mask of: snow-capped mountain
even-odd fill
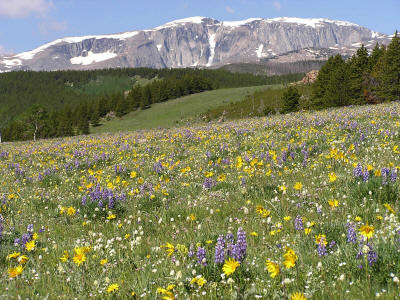
[[[267,59],[274,59],[278,61],[289,61],[319,59],[326,59],[328,55],[338,53],[350,55],[363,43],[367,48],[373,48],[377,42],[388,43],[391,37],[349,22],[324,19],[281,18],[267,19],[256,18],[240,21],[232,21],[224,22],[204,17],[193,17],[174,21],[152,29],[113,34],[63,38],[44,45],[34,50],[10,56],[0,58],[0,72],[15,70],[46,70],[133,67],[152,67],[156,68],[175,67],[213,67],[231,63],[246,62],[255,62]]]

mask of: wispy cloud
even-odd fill
[[[281,8],[281,3],[279,1],[275,1],[274,3],[273,1],[273,6],[274,6],[276,10],[280,10]]]
[[[226,6],[226,11],[231,14],[234,14],[235,12],[235,10],[229,6]]]
[[[47,20],[42,22],[38,24],[39,32],[43,35],[48,35],[52,33],[58,32],[62,32],[67,31],[68,27],[68,25],[66,21],[61,21],[61,22],[54,20]]]
[[[50,0],[0,0],[0,17],[13,18],[11,19],[25,18],[34,15],[43,15],[47,13],[53,6],[53,2]]]

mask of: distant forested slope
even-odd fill
[[[266,76],[234,73],[224,70],[186,69],[159,69],[138,68],[134,69],[114,69],[79,71],[34,72],[30,71],[13,72],[0,74],[0,126],[5,140],[23,140],[35,137],[45,138],[78,134],[85,134],[89,132],[89,124],[97,127],[100,119],[111,113],[118,117],[137,109],[145,109],[156,103],[203,91],[221,88],[239,87],[292,82],[301,78],[303,74],[291,74],[283,76]],[[149,79],[154,79],[144,86],[135,83],[138,77]]]

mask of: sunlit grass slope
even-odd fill
[[[186,124],[188,121],[193,122],[200,121],[199,116],[209,110],[232,102],[234,103],[243,100],[246,95],[251,95],[255,91],[265,89],[271,86],[258,86],[254,87],[236,88],[214,90],[187,96],[177,99],[162,103],[154,104],[150,109],[144,110],[139,110],[131,113],[125,116],[121,119],[116,119],[106,122],[101,126],[93,128],[92,132],[96,133],[103,132],[110,132],[127,131],[141,129],[160,128],[169,128],[174,126]]]

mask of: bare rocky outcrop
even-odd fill
[[[313,83],[317,79],[319,72],[318,70],[313,70],[309,72],[308,72],[302,80],[296,83],[297,84],[309,84]]]

